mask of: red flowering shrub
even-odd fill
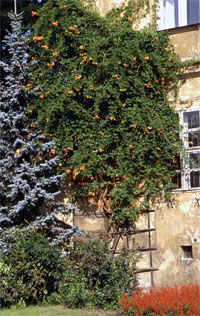
[[[127,293],[124,293],[120,300],[120,304],[123,311],[128,311],[129,315],[140,316],[146,316],[150,315],[161,316],[196,316],[200,315],[200,286],[197,284],[191,284],[179,287],[175,284],[174,288],[170,287],[163,287],[159,289],[150,289],[150,293],[145,293],[141,290],[137,290],[133,292],[130,298]]]

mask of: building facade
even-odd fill
[[[177,110],[182,128],[181,136],[185,149],[185,153],[184,157],[179,157],[183,168],[177,167],[177,177],[178,189],[173,192],[173,202],[169,203],[158,203],[151,212],[141,214],[137,224],[138,234],[133,233],[129,238],[129,248],[134,247],[138,248],[142,253],[142,258],[138,264],[140,287],[147,288],[153,285],[157,287],[176,284],[180,285],[192,282],[196,282],[200,283],[200,170],[199,172],[200,164],[200,0],[159,0],[159,6],[157,10],[158,21],[157,23],[158,31],[169,29],[171,42],[174,46],[175,51],[183,61],[191,61],[196,58],[195,64],[190,63],[184,69],[184,80],[181,81],[178,97],[172,99]],[[104,218],[99,214],[95,214],[92,206],[87,216],[80,211],[75,213],[74,222],[79,225],[81,229],[95,233],[105,231],[106,224]],[[112,8],[123,2],[120,0],[97,0],[96,5],[102,15]],[[142,23],[151,25],[152,19],[152,6],[155,4],[153,0],[149,0],[149,15],[144,19]],[[118,248],[128,241],[126,234],[122,233],[117,244]]]

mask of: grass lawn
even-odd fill
[[[55,306],[41,307],[29,307],[22,309],[13,309],[15,308],[8,309],[4,309],[0,310],[0,316],[122,316],[121,312],[113,311],[96,310],[76,309],[69,309],[63,306],[59,305]]]

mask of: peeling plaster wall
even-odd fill
[[[95,0],[94,3],[98,10],[100,14],[101,15],[103,16],[109,11],[113,8],[115,8],[119,6],[121,4],[125,2],[122,0]]]
[[[186,192],[184,193],[177,193],[174,197],[176,201],[173,206],[168,206],[165,204],[158,205],[156,209],[156,216],[155,220],[156,224],[156,241],[158,249],[155,253],[154,260],[154,264],[159,267],[158,271],[154,272],[154,278],[156,286],[180,284],[179,285],[191,282],[200,282],[200,205],[198,205],[196,198],[200,200],[200,192],[194,192],[192,193]],[[192,246],[193,259],[183,259],[183,256],[181,246]]]
[[[197,25],[193,25],[185,27],[175,28],[177,29],[170,30],[170,34],[171,42],[174,46],[177,53],[182,60],[186,60],[194,58],[200,58],[200,24],[195,24]]]
[[[168,285],[173,286],[175,283],[179,285],[186,284],[192,282],[198,282],[200,285],[200,190],[195,190],[197,191],[174,193],[173,196],[175,202],[170,205],[163,203],[159,203],[154,206],[155,212],[154,222],[151,223],[152,227],[156,227],[156,231],[152,235],[152,244],[157,246],[157,250],[152,252],[153,262],[153,266],[158,267],[157,271],[153,272],[154,285],[157,287]],[[189,60],[193,58],[200,58],[200,24],[176,29],[170,31],[171,41],[175,48],[175,50],[182,60]],[[180,88],[178,98],[174,104],[177,110],[195,107],[200,107],[200,64],[193,67],[188,67],[185,71],[184,81]],[[150,273],[144,273],[140,275],[140,287],[151,287]],[[191,246],[193,257],[189,259],[183,258],[183,251],[181,246]],[[149,264],[149,259],[146,253],[142,260],[139,264],[139,268]],[[140,226],[145,224],[144,219],[138,224]]]
[[[101,16],[105,16],[111,9],[119,7],[120,5],[125,3],[129,1],[127,0],[95,0],[93,1],[94,5]],[[136,26],[137,29],[140,29],[150,24],[151,17],[151,13],[146,16],[147,17],[142,18],[139,24],[139,25]],[[150,1],[150,7],[152,6],[151,2],[153,1],[151,0]]]

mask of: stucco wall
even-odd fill
[[[172,285],[176,284],[180,285],[192,282],[200,282],[200,195],[200,190],[185,192],[182,191],[172,194],[175,202],[169,205],[165,203],[160,203],[154,206],[156,211],[153,224],[156,228],[155,232],[152,236],[152,243],[157,246],[157,250],[152,252],[153,262],[153,266],[158,267],[157,271],[153,272],[153,278],[155,286]],[[185,79],[181,83],[178,96],[174,101],[174,105],[178,111],[181,110],[194,107],[200,107],[200,64],[193,67],[186,67],[184,75],[181,79]],[[174,46],[176,52],[182,60],[187,60],[200,57],[200,25],[193,25],[195,26],[184,27],[170,31],[171,37],[171,42]],[[140,285],[143,287],[151,286],[150,273],[145,273],[140,275]],[[184,246],[188,249],[192,249],[192,258],[188,259],[184,258]],[[148,266],[148,257],[147,254],[139,264],[139,266],[144,266],[145,262]]]
[[[197,203],[200,198],[200,192],[184,193],[178,193],[174,195],[175,203],[172,205],[161,204],[157,206],[155,219],[156,225],[156,238],[155,243],[157,244],[158,248],[154,256],[154,264],[159,267],[158,271],[154,272],[154,278],[156,286],[167,285],[174,285],[175,282],[180,285],[195,281],[200,283],[200,205]],[[190,246],[192,249],[192,254],[193,258],[188,259],[184,258],[184,254],[181,246]]]
[[[101,15],[103,16],[109,11],[113,8],[116,8],[117,7],[125,1],[119,0],[94,0],[94,3],[100,14]]]
[[[176,52],[182,60],[187,60],[193,58],[199,58],[200,56],[200,26],[198,23],[197,25],[193,25],[185,27],[175,28],[177,29],[170,30],[170,34],[171,42],[174,46]]]

